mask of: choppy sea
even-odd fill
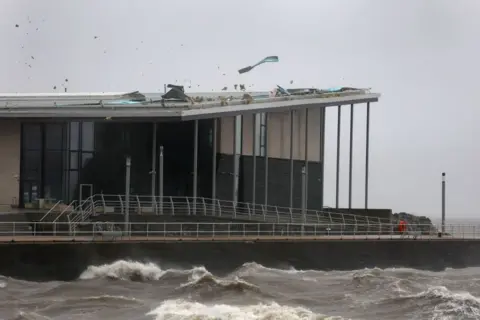
[[[253,319],[257,320],[336,319],[439,319],[480,319],[480,268],[450,269],[440,272],[430,272],[411,269],[369,269],[349,271],[323,271],[267,268],[254,262],[246,263],[227,275],[218,276],[199,266],[188,269],[165,269],[156,263],[120,260],[110,264],[89,266],[75,282],[31,282],[5,277],[0,277],[0,319],[88,319],[217,320]]]

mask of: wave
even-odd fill
[[[233,277],[233,279],[221,279],[216,277],[211,273],[203,267],[198,267],[193,269],[189,277],[189,281],[179,287],[182,289],[193,288],[193,289],[198,288],[205,286],[209,286],[218,287],[226,290],[237,291],[251,291],[260,292],[260,288],[257,286],[239,278],[238,276]]]
[[[118,280],[147,281],[158,280],[166,274],[160,267],[153,263],[144,263],[135,261],[119,260],[109,264],[105,264],[98,266],[89,266],[79,277],[80,280],[88,280],[100,278],[105,278]]]
[[[214,304],[210,305],[194,302],[178,299],[180,300],[169,300],[165,301],[158,307],[146,314],[155,317],[155,320],[192,320],[196,319],[209,320],[269,320],[273,319],[278,320],[327,320],[341,320],[344,318],[338,317],[328,317],[324,315],[317,314],[305,308],[298,307],[282,306],[276,303],[263,304],[240,306],[235,306],[223,304]]]
[[[434,319],[459,319],[459,317],[465,317],[469,319],[480,319],[480,298],[474,296],[468,292],[453,292],[443,286],[431,286],[426,290],[416,294],[407,295],[402,298],[407,299],[414,299],[418,305],[419,302],[433,307],[432,313]]]

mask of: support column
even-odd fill
[[[256,126],[257,122],[257,114],[253,113],[253,127],[252,140],[253,138],[252,145],[252,198],[253,212],[255,215],[256,211],[256,160],[257,138],[257,130]]]
[[[292,209],[293,205],[293,192],[294,178],[294,174],[293,169],[294,171],[293,152],[293,139],[294,119],[294,112],[292,109],[290,112],[290,167],[289,192],[289,205]]]
[[[160,146],[159,149],[159,198],[160,214],[163,214],[163,196],[164,176],[164,150],[163,146]]]
[[[337,141],[336,162],[336,197],[335,204],[336,208],[339,208],[339,193],[340,173],[340,152],[341,132],[341,106],[342,105],[338,106],[337,127]]]
[[[352,190],[353,168],[353,138],[354,116],[354,104],[351,104],[350,115],[350,133],[349,160],[349,181],[348,202],[348,208],[351,209],[352,207]]]
[[[264,187],[265,185],[264,194],[264,205],[267,206],[268,204],[268,113],[264,113],[264,153],[265,169],[264,174],[265,172],[264,181]]]
[[[442,175],[442,202],[441,206],[442,214],[441,220],[442,226],[442,234],[446,233],[445,232],[446,211],[446,181],[445,172],[443,172]]]
[[[129,225],[129,217],[130,201],[129,203],[130,197],[130,186],[131,166],[131,157],[127,155],[126,162],[125,185],[125,211],[124,220],[125,224],[124,229],[125,234],[128,235],[130,230]]]
[[[308,208],[308,115],[309,111],[307,107],[305,110],[305,139],[304,143],[305,143],[304,147],[305,159],[305,165],[304,163],[305,169],[304,167],[305,171],[304,177],[305,175],[304,182],[305,184],[304,189],[305,187],[304,203],[305,209]]]
[[[151,176],[152,174],[151,181],[151,188],[152,206],[152,210],[154,210],[156,201],[155,202],[156,192],[156,156],[157,146],[156,142],[157,138],[157,123],[155,122],[153,123],[152,142],[152,165]]]
[[[193,187],[193,214],[196,215],[197,191],[198,177],[198,127],[199,125],[198,120],[194,120],[194,160]]]
[[[235,204],[237,201],[237,186],[238,168],[237,147],[237,118],[235,115],[233,118],[234,125],[233,126],[233,167],[232,196],[232,200]]]
[[[213,122],[212,143],[212,199],[216,199],[216,176],[217,156],[217,139],[218,119],[214,117]],[[213,208],[214,211],[215,209],[214,202],[213,204],[212,202]]]
[[[320,152],[319,159],[321,166],[321,177],[320,175],[321,183],[320,193],[321,199],[321,207],[323,210],[324,204],[324,172],[325,164],[324,166],[325,160],[325,123],[326,111],[325,107],[322,107],[320,111],[320,148],[319,147]]]
[[[365,163],[365,210],[369,209],[368,208],[368,198],[369,178],[369,145],[370,125],[370,104],[371,103],[367,102],[366,118],[366,153],[365,158],[366,156]]]

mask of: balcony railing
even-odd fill
[[[446,234],[438,235],[436,226],[424,225],[425,231],[408,231],[402,234],[395,230],[394,225],[388,225],[389,232],[377,229],[371,230],[366,225],[364,231],[358,232],[354,225],[348,225],[344,228],[334,228],[329,224],[314,224],[276,223],[261,222],[255,223],[230,222],[226,223],[208,223],[146,222],[142,223],[84,222],[71,232],[69,222],[0,222],[0,241],[70,241],[74,240],[83,241],[101,241],[124,240],[141,241],[186,240],[194,241],[207,239],[222,240],[277,240],[293,238],[318,239],[418,239],[480,239],[480,226],[452,225],[446,225]]]

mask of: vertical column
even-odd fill
[[[199,125],[198,120],[194,120],[194,162],[193,167],[194,165],[193,180],[193,214],[196,214],[197,191],[198,173],[198,127]]]
[[[267,206],[268,204],[268,113],[264,113],[264,154],[265,158],[264,159],[265,163],[265,167],[264,186],[265,186],[264,193],[264,205]]]
[[[365,163],[365,208],[367,211],[368,207],[368,198],[369,178],[369,145],[370,125],[370,104],[371,103],[367,102],[366,119],[366,153],[365,158],[366,156]]]
[[[293,205],[293,190],[294,178],[294,174],[293,169],[294,171],[293,152],[293,139],[294,119],[294,112],[292,109],[290,112],[290,167],[289,192],[289,201],[290,205],[289,205],[292,209]]]
[[[212,143],[212,199],[216,199],[216,171],[217,161],[217,137],[218,123],[218,119],[214,117],[213,122]],[[215,206],[213,206],[213,209],[215,209]]]
[[[163,214],[163,195],[164,177],[164,150],[163,146],[160,146],[159,149],[159,201],[160,213]]]
[[[350,115],[350,133],[349,160],[349,181],[348,202],[348,208],[351,209],[352,207],[352,190],[353,168],[353,137],[354,115],[354,104],[351,104]]]
[[[156,192],[156,155],[157,147],[156,143],[157,133],[157,123],[155,122],[153,123],[152,138],[152,165],[151,176],[152,174],[151,181],[151,186],[152,206],[152,210],[154,210],[156,201],[155,202]]]
[[[446,213],[446,175],[444,171],[442,174],[442,202],[441,207],[442,213],[442,217],[441,221],[442,225],[442,234],[445,233],[445,229]]]
[[[308,113],[309,111],[307,107],[305,110],[305,139],[304,143],[305,143],[304,147],[305,159],[305,165],[304,163],[305,169],[305,176],[304,180],[305,186],[304,185],[305,191],[304,201],[305,203],[305,208],[308,208]]]
[[[125,224],[124,228],[125,234],[129,235],[129,210],[130,190],[130,185],[131,165],[131,157],[127,155],[126,162],[125,185],[125,213],[124,220]]]
[[[253,212],[255,215],[256,211],[256,160],[257,138],[257,127],[256,129],[257,121],[257,114],[253,113],[253,120],[252,125],[253,123],[252,146],[252,198]]]
[[[337,127],[337,141],[336,162],[336,199],[335,204],[336,208],[339,208],[339,195],[340,165],[340,157],[341,127],[341,106],[342,105],[338,106]]]
[[[232,189],[232,200],[235,204],[237,201],[237,179],[238,173],[237,146],[237,118],[235,115],[233,118],[233,150],[232,154],[233,158],[233,175],[232,184],[233,182]]]
[[[320,139],[319,137],[320,145],[319,150],[320,156],[319,154],[319,159],[321,166],[321,177],[320,175],[321,183],[320,193],[321,199],[321,208],[323,208],[324,204],[324,172],[325,164],[324,166],[325,154],[325,121],[326,111],[325,107],[322,107],[320,111]]]

